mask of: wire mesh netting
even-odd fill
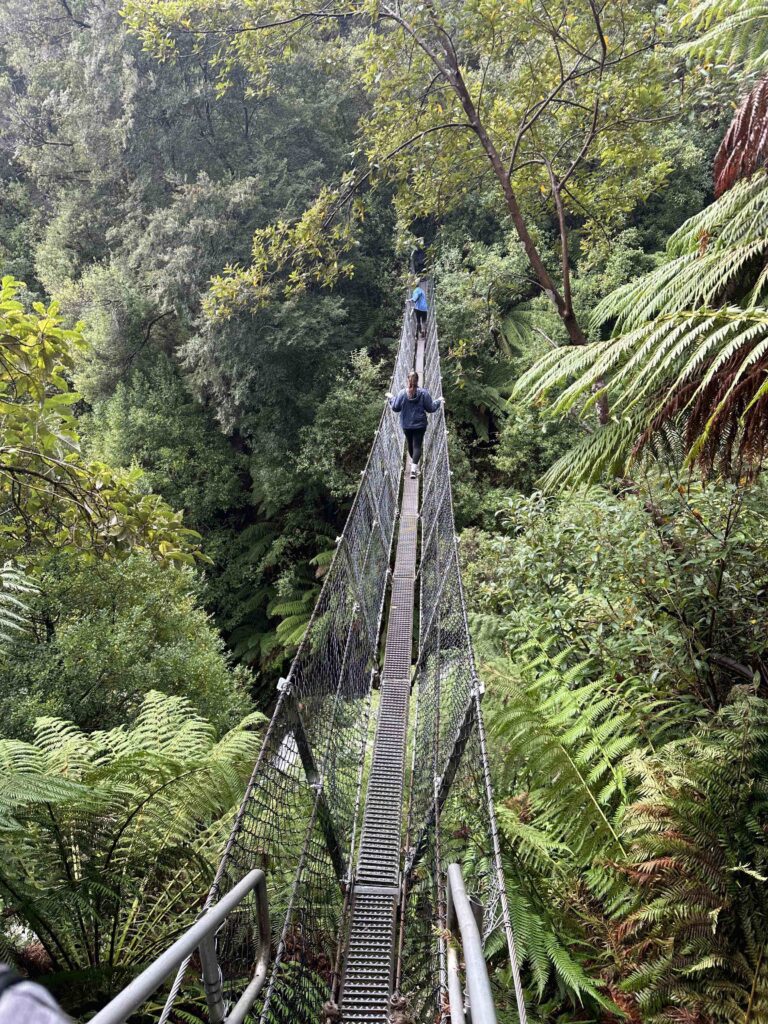
[[[309,624],[286,680],[281,681],[279,695],[261,750],[206,905],[211,906],[254,867],[266,871],[272,929],[272,953],[268,981],[249,1019],[290,1023],[321,1020],[322,1005],[331,995],[338,969],[337,955],[347,884],[352,875],[358,831],[362,777],[374,679],[403,461],[403,436],[393,416],[385,406],[352,508]],[[230,916],[217,937],[217,952],[227,999],[235,1001],[250,982],[258,956],[257,916],[249,899]],[[414,360],[413,319],[405,313],[391,389],[403,387]],[[159,1022],[186,1020],[184,970],[180,971]]]
[[[255,867],[266,872],[272,934],[269,978],[248,1020],[297,1024],[324,1021],[324,1004],[337,996],[351,881],[358,853],[364,768],[371,735],[370,719],[403,463],[403,438],[395,417],[385,407],[354,503],[304,637],[280,693],[206,906],[212,905]],[[468,627],[453,514],[447,432],[442,415],[436,415],[425,437],[419,580],[420,649],[414,681],[416,709],[410,743],[412,753],[396,979],[396,990],[406,993],[415,1021],[447,1021],[445,872],[451,861],[461,862],[469,894],[482,906],[482,933],[488,952],[503,947],[510,956],[522,1023],[524,1011],[504,885],[481,708],[481,694]],[[258,958],[257,914],[249,898],[228,919],[216,939],[226,998],[234,1002],[249,984]],[[185,992],[199,991],[191,972],[181,969],[158,1023],[191,1021],[199,1003],[185,1002]],[[424,355],[424,384],[439,398],[442,387],[432,288],[429,284],[430,311]],[[415,357],[414,324],[407,305],[391,390],[402,388]]]
[[[503,877],[481,705],[482,688],[476,671],[461,578],[461,567],[453,513],[447,429],[428,431],[424,446],[419,620],[419,653],[415,678],[416,702],[408,825],[409,847],[406,860],[402,914],[403,944],[398,970],[399,990],[406,994],[415,1021],[448,1021],[446,872],[449,863],[460,862],[470,895],[482,910],[482,935],[488,954],[501,951],[512,960],[515,991],[508,1002],[515,1007],[512,1019],[525,1018]],[[424,383],[435,398],[442,395],[439,348],[432,293],[424,362]]]

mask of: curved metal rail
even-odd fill
[[[489,976],[480,932],[473,908],[467,894],[460,866],[454,862],[447,869],[447,927],[455,939],[457,930],[465,968],[467,999],[461,983],[460,968],[456,945],[448,943],[448,990],[451,1020],[451,1024],[467,1024],[467,1002],[472,1024],[498,1024]]]
[[[208,910],[164,953],[149,966],[91,1020],[90,1024],[122,1024],[154,994],[172,971],[176,970],[194,951],[198,951],[202,968],[202,976],[211,1024],[243,1024],[267,979],[270,951],[270,927],[265,874],[260,870],[252,870],[219,902]],[[256,912],[261,942],[253,977],[234,1007],[228,1012],[222,989],[222,982],[216,955],[215,936],[228,917],[252,892],[255,896]]]

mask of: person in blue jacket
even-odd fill
[[[419,472],[419,463],[421,458],[423,441],[427,426],[427,414],[436,413],[444,402],[442,398],[433,400],[428,390],[418,386],[418,373],[412,370],[408,375],[407,388],[401,390],[395,398],[388,393],[391,410],[400,413],[400,423],[406,438],[411,464],[411,478],[415,478]]]
[[[425,293],[421,287],[417,286],[414,290],[412,296],[413,307],[416,318],[416,337],[418,338],[420,333],[426,338],[426,328],[428,309],[428,305]]]

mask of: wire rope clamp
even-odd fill
[[[407,1000],[401,993],[397,992],[390,997],[390,1007],[389,1024],[413,1024],[414,1019],[410,1011]]]

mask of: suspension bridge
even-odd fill
[[[93,1024],[155,1019],[160,1024],[199,1020],[202,1004],[211,1024],[334,1024],[401,1024],[421,1022],[492,1024],[497,1004],[505,1006],[505,1019],[527,1024],[501,859],[481,701],[484,689],[477,675],[462,585],[453,511],[447,429],[440,409],[427,427],[421,478],[405,474],[404,439],[394,414],[385,405],[354,502],[307,629],[286,679],[280,680],[275,708],[212,886],[197,923],[94,1019]],[[397,394],[413,367],[435,399],[443,395],[433,287],[427,279],[422,284],[430,298],[426,337],[417,340],[407,301],[391,388]],[[493,991],[485,961],[487,950],[504,951],[512,971],[510,992]],[[150,997],[159,1010],[153,1017],[145,1011]],[[156,995],[172,979],[166,999]]]

